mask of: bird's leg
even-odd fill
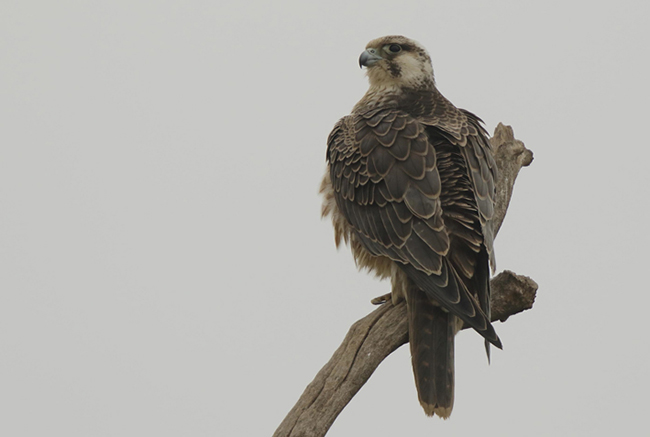
[[[408,284],[408,278],[394,262],[391,267],[392,271],[391,276],[392,288],[392,292],[375,298],[371,300],[371,303],[375,305],[380,305],[390,301],[395,305],[397,304],[405,298],[405,291]]]

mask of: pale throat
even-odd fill
[[[434,87],[435,83],[433,69],[430,62],[419,62],[411,58],[406,58],[402,64],[401,76],[396,79],[400,82],[402,87],[407,88],[430,88]]]
[[[397,81],[402,87],[409,88],[418,88],[429,85],[433,85],[434,81],[434,74],[430,59],[408,54],[397,59],[396,65],[399,71],[398,75],[391,75],[387,70],[382,71],[387,74],[390,78]],[[372,83],[373,78],[369,71],[369,77]],[[381,77],[376,78],[381,80]]]
[[[387,71],[381,67],[368,70],[368,75],[370,86],[363,98],[355,105],[353,111],[361,110],[365,110],[380,106],[389,106],[393,101],[396,105],[403,94],[404,90],[423,89],[435,89],[435,84],[432,66],[427,63],[415,65],[405,65],[398,77],[394,77]]]

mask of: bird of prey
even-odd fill
[[[323,215],[332,217],[337,247],[343,239],[351,248],[358,267],[373,272],[380,278],[391,278],[393,304],[406,298],[412,363],[419,400],[426,414],[448,418],[452,410],[454,398],[454,336],[465,323],[484,337],[489,359],[489,344],[501,348],[501,342],[490,322],[490,267],[493,257],[493,217],[497,168],[487,134],[477,116],[454,106],[436,88],[431,60],[426,50],[419,43],[402,36],[386,36],[370,42],[359,58],[360,67],[366,67],[370,85],[368,91],[348,115],[338,121],[329,136],[327,154],[328,167],[321,186],[323,198]]]

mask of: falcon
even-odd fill
[[[393,304],[405,299],[408,313],[410,352],[419,401],[427,415],[448,418],[452,411],[454,399],[454,337],[463,324],[471,327],[484,337],[488,360],[490,344],[502,349],[500,340],[490,322],[490,267],[493,263],[493,218],[497,168],[482,120],[468,111],[457,108],[437,90],[430,55],[419,43],[402,36],[386,36],[370,42],[359,58],[359,65],[366,68],[370,88],[349,114],[337,122],[328,138],[327,157],[328,166],[321,186],[323,216],[332,218],[337,248],[342,240],[349,245],[359,269],[366,269],[381,278],[391,278]]]

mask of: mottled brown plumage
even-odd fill
[[[371,87],[352,112],[337,123],[329,136],[327,153],[328,167],[321,189],[324,196],[323,215],[332,217],[337,245],[343,240],[350,244],[359,267],[369,269],[382,278],[391,277],[393,300],[406,298],[408,307],[412,361],[420,401],[427,414],[448,417],[453,406],[454,368],[454,337],[463,321],[484,337],[489,355],[488,342],[501,347],[500,341],[489,321],[489,264],[493,254],[493,232],[491,222],[494,212],[496,167],[487,136],[477,117],[466,111],[458,109],[436,89],[429,54],[417,43],[402,36],[390,36],[371,41],[360,59],[360,64],[367,66]]]

